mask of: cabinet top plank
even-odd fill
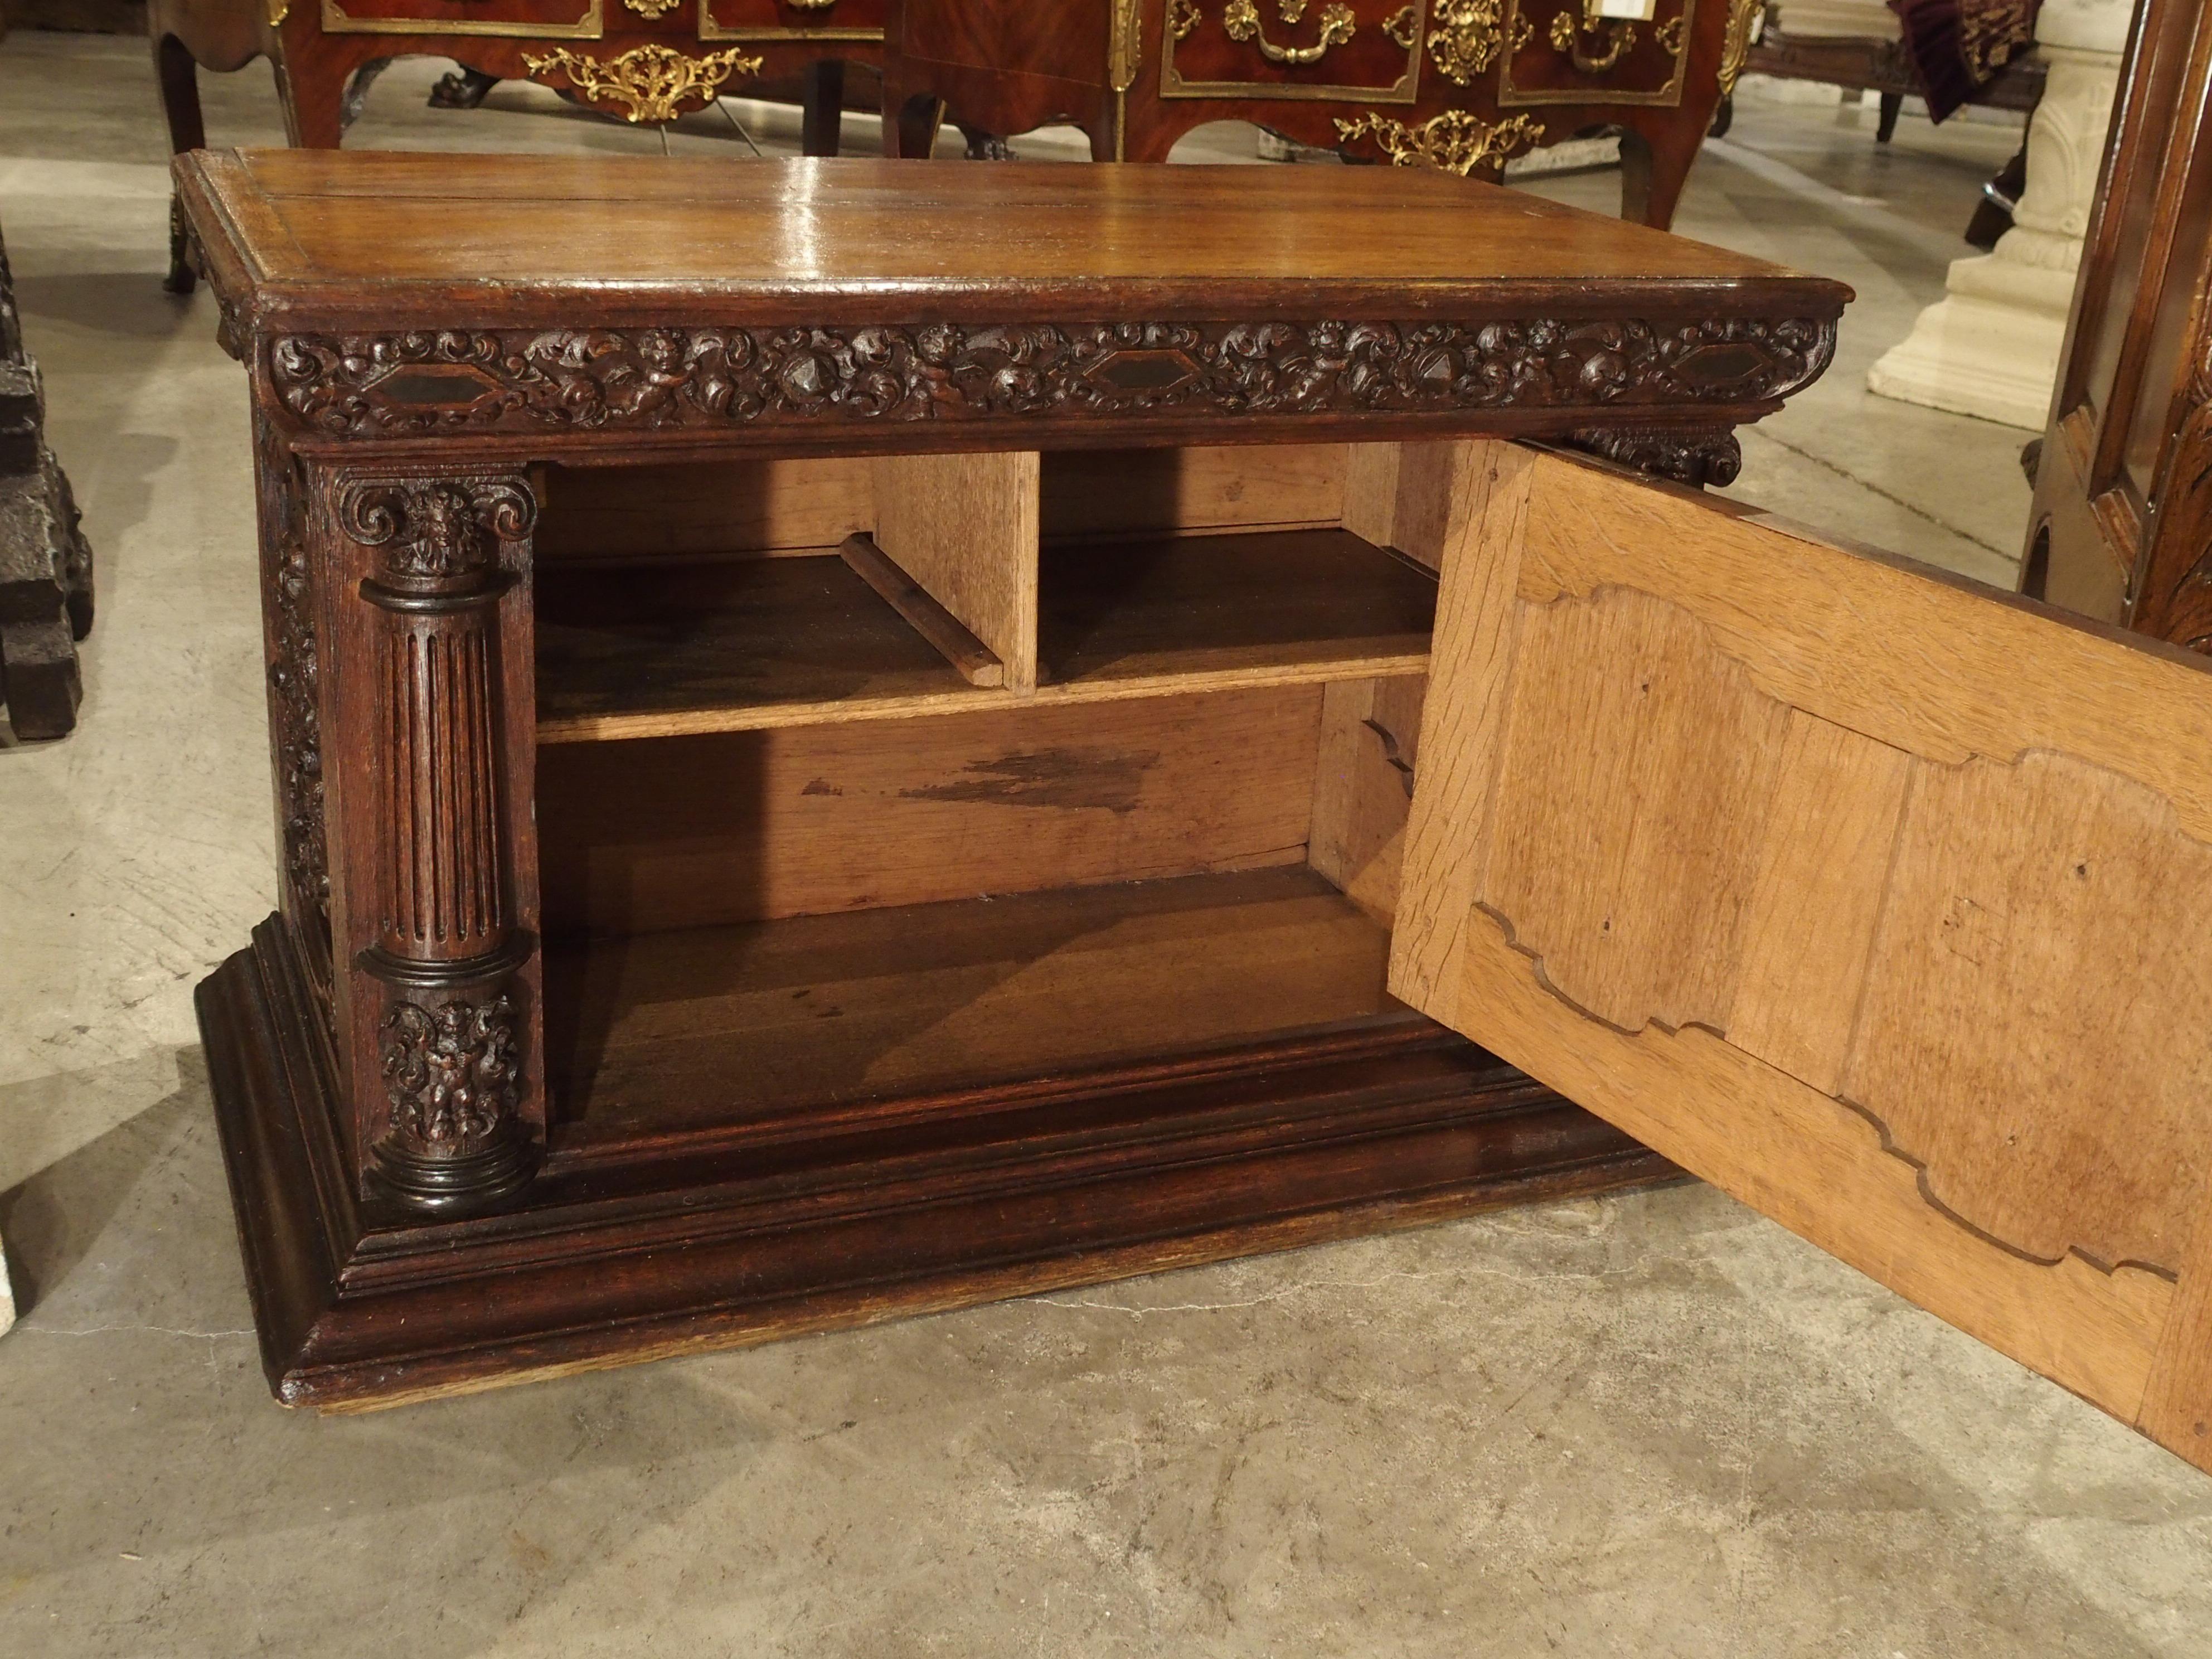
[[[1480,434],[1569,439],[1597,422],[1627,442],[1654,416],[1711,434],[1771,412],[1826,369],[1849,289],[1840,283],[1488,185],[1401,168],[976,165],[854,159],[769,161],[283,150],[192,152],[175,163],[184,223],[219,300],[225,344],[257,369],[264,404],[279,424],[320,442],[531,434],[549,455],[595,434],[639,434],[656,449],[744,447],[950,449],[1231,441]]]
[[[1118,301],[1116,308],[1211,302],[1240,316],[1271,299],[1304,308],[1317,290],[1346,299],[1474,298],[1500,289],[1588,299],[1620,283],[1722,295],[1739,289],[1788,294],[1803,315],[1836,315],[1850,293],[1842,284],[1506,189],[1415,169],[1231,167],[998,166],[848,159],[734,163],[661,158],[267,150],[193,153],[178,163],[187,186],[217,207],[225,237],[255,289],[338,298],[402,287],[501,301],[586,289],[603,300],[621,290],[803,307],[810,322],[824,298],[914,298],[951,306],[983,295],[997,314],[1020,295],[1062,308],[1072,301]]]

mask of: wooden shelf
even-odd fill
[[[1045,680],[1034,693],[975,686],[836,554],[615,567],[545,563],[538,574],[538,738],[543,744],[696,734],[1052,702],[1090,702],[1243,686],[1418,674],[1425,671],[1437,588],[1433,575],[1341,528],[1048,544],[1042,553],[1039,650]]]
[[[1437,592],[1435,576],[1340,527],[1048,544],[1042,551],[1040,655],[1046,677],[1066,692],[1131,681],[1187,689],[1197,683],[1252,684],[1267,680],[1364,678],[1425,669]]]
[[[536,579],[540,741],[551,742],[799,725],[869,710],[961,707],[978,695],[945,659],[837,555],[746,558],[656,565],[541,567]]]
[[[1206,1052],[1283,1036],[1418,1018],[1385,993],[1389,932],[1310,869],[1297,866],[591,940],[548,943],[545,973],[547,1064],[568,1149],[763,1121],[821,1109]]]

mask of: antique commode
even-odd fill
[[[2204,1040],[2146,1042],[2198,1021],[2212,950],[2167,895],[2212,879],[2212,685],[2202,672],[1983,591],[1850,551],[1682,487],[1733,476],[1732,437],[1826,367],[1846,292],[1837,284],[1504,191],[1413,173],[816,161],[745,164],[286,152],[184,157],[179,193],[228,343],[251,371],[281,878],[279,910],[200,989],[201,1019],[267,1370],[282,1399],[349,1407],[1004,1296],[1668,1175],[1674,1160],[2193,1457],[2212,1347]]]

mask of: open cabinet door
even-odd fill
[[[2212,674],[2204,662],[1881,556],[1842,550],[1740,508],[1527,447],[1474,442],[1452,459],[1441,592],[1391,970],[1395,994],[1922,1306],[2212,1469]]]

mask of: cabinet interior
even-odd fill
[[[954,1093],[1415,1018],[1382,988],[1434,608],[1439,447],[1337,445],[726,462],[547,471],[535,560],[539,728],[536,797],[546,953],[546,1057],[559,1138],[572,1145],[746,1124],[860,1102]]]

